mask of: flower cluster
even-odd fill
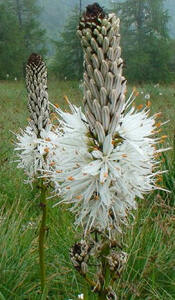
[[[76,214],[76,224],[84,227],[85,235],[95,229],[101,232],[106,232],[111,237],[114,231],[122,232],[122,224],[128,224],[128,217],[136,207],[136,197],[143,198],[144,194],[157,188],[156,177],[161,173],[156,169],[159,163],[157,159],[158,153],[166,149],[156,150],[156,144],[160,143],[160,139],[154,137],[158,126],[156,119],[157,115],[149,117],[149,107],[139,110],[132,106],[135,96],[135,90],[126,102],[125,100],[126,88],[126,79],[122,76],[123,64],[121,54],[119,28],[119,21],[114,14],[107,15],[97,3],[88,6],[86,12],[81,19],[78,31],[84,51],[84,64],[85,68],[84,79],[84,114],[80,108],[70,104],[70,112],[63,112],[60,108],[55,108],[59,118],[59,127],[53,132],[52,127],[49,123],[48,97],[47,92],[46,71],[43,61],[36,54],[30,57],[27,69],[27,84],[29,96],[29,108],[31,116],[31,124],[21,135],[17,135],[18,141],[16,150],[21,150],[19,166],[26,170],[30,178],[37,175],[38,170],[47,170],[47,174],[43,173],[43,176],[47,176],[54,184],[56,193],[60,195],[62,199],[58,204],[63,202],[71,205],[70,210]]]
[[[52,163],[51,155],[48,155],[48,149],[44,141],[53,140],[54,133],[52,130],[52,126],[49,119],[49,108],[47,88],[47,71],[46,66],[42,59],[40,55],[33,53],[29,58],[26,68],[26,83],[28,94],[28,106],[30,114],[30,118],[29,125],[23,130],[19,134],[15,134],[17,139],[16,144],[15,151],[18,151],[18,168],[23,168],[28,177],[27,182],[32,182],[38,175],[43,169],[48,169],[48,165]]]
[[[57,140],[57,146],[54,151],[54,155],[52,158],[54,162],[54,166],[50,176],[57,188],[59,188],[62,198],[62,202],[71,204],[71,209],[76,215],[76,225],[85,224],[85,232],[95,228],[101,231],[108,229],[109,233],[113,228],[121,231],[121,223],[127,224],[127,214],[137,207],[135,200],[136,196],[142,198],[145,193],[158,188],[156,185],[156,177],[160,172],[155,170],[158,164],[157,158],[157,154],[165,149],[156,150],[156,144],[159,143],[159,139],[153,138],[153,133],[156,129],[155,116],[151,117],[148,116],[149,110],[145,109],[138,111],[133,107],[127,112],[122,114],[114,135],[109,134],[106,136],[102,145],[99,141],[92,136],[88,126],[87,120],[81,109],[71,105],[72,113],[63,112],[57,108],[57,112],[62,119],[61,123],[61,127],[64,134],[60,135]],[[124,105],[127,107],[128,103]]]
[[[40,137],[38,137],[30,125],[23,130],[22,129],[20,133],[16,134],[15,151],[17,151],[18,161],[17,159],[18,164],[18,168],[22,168],[25,172],[27,176],[26,183],[30,183],[34,181],[43,170],[48,170],[49,166],[53,165],[52,158],[51,146],[49,145],[50,149],[46,146],[47,141],[53,140],[55,136],[54,132],[51,129],[51,124],[47,128],[40,131]]]
[[[84,226],[85,234],[95,229],[108,232],[111,237],[113,231],[121,231],[121,224],[127,224],[128,215],[137,207],[135,197],[143,198],[144,194],[157,188],[156,183],[156,177],[160,172],[155,170],[158,164],[156,157],[161,150],[156,150],[156,145],[160,141],[152,136],[157,131],[156,116],[149,117],[149,107],[138,110],[132,106],[135,96],[135,90],[125,102],[126,86],[126,79],[122,76],[123,62],[121,55],[119,28],[119,21],[114,14],[106,15],[98,4],[88,5],[86,12],[81,19],[78,31],[84,51],[84,64],[85,68],[84,79],[84,114],[80,108],[70,104],[71,113],[55,109],[61,119],[60,126],[62,134],[58,133],[57,145],[53,159],[55,164],[50,176],[61,196],[64,203],[71,204],[70,210],[76,214],[76,224]]]

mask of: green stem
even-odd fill
[[[107,287],[109,286],[110,278],[110,273],[108,265],[106,259],[107,254],[108,256],[110,249],[108,241],[107,243],[104,243],[104,245],[102,249],[100,257],[101,259],[102,270],[102,274],[104,279],[104,282],[101,288],[101,289],[98,294],[98,299],[100,300],[104,300],[106,299],[106,295]]]
[[[42,183],[41,190],[41,200],[40,205],[42,212],[42,217],[39,234],[39,257],[40,271],[41,289],[43,291],[45,287],[45,271],[44,254],[44,241],[46,229],[46,219],[47,215],[46,198],[46,188]]]
[[[104,293],[103,291],[97,294],[99,295],[97,296],[98,298],[96,299],[101,300],[106,300],[106,293]]]
[[[92,279],[88,278],[86,274],[83,275],[83,276],[86,281],[84,284],[84,290],[83,288],[84,296],[84,300],[88,300],[89,298],[89,291],[88,293],[89,289],[89,285],[90,286],[92,290],[94,288],[96,284]]]
[[[83,292],[84,292],[84,300],[88,300],[89,298],[88,287],[85,281]]]

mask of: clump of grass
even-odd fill
[[[164,201],[171,206],[175,206],[175,134],[174,132],[172,147],[172,151],[171,151],[169,156],[168,156],[164,153],[162,153],[162,157],[163,163],[162,168],[163,170],[167,170],[168,172],[163,174],[162,178],[163,184],[171,193],[168,195],[164,195]],[[163,197],[162,193],[161,194]]]
[[[174,265],[175,261],[174,250],[175,244],[171,237],[174,236],[174,221],[172,216],[175,211],[174,208],[164,204],[164,200],[159,193],[155,193],[144,201],[146,202],[139,203],[139,208],[134,227],[128,232],[125,241],[130,252],[128,264],[122,277],[117,287],[120,291],[120,299],[171,299],[175,296],[174,275]]]
[[[15,200],[11,207],[7,211],[5,208],[5,204],[1,207],[0,228],[1,232],[0,239],[1,247],[0,251],[1,263],[0,261],[1,271],[1,278],[0,289],[6,299],[17,299],[17,296],[22,296],[31,284],[34,279],[35,275],[35,265],[36,255],[33,255],[31,265],[31,251],[35,244],[35,238],[34,227],[29,229],[29,222],[26,220],[30,220],[28,213],[30,204],[28,203],[24,204],[24,201],[20,199],[13,199]]]
[[[1,233],[0,238],[1,247],[0,252],[0,269],[1,275],[0,290],[5,299],[33,299],[40,299],[40,282],[38,276],[38,234],[40,219],[39,207],[35,206],[36,210],[34,212],[33,203],[20,198],[18,199],[14,199],[14,202],[8,210],[5,208],[5,204],[1,207],[0,226]],[[71,218],[64,210],[60,212],[52,209],[50,204],[49,212],[50,216],[48,223],[46,243],[45,249],[47,258],[49,262],[48,267],[48,274],[49,296],[57,296],[57,299],[63,299],[73,293],[78,294],[81,290],[77,281],[76,275],[71,265],[69,258],[69,249],[74,241],[73,236],[77,234],[71,226],[72,222]],[[52,249],[48,248],[51,243],[52,245]]]

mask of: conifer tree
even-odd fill
[[[44,46],[45,42],[44,37],[45,32],[44,30],[40,28],[40,25],[38,19],[40,14],[40,10],[39,6],[36,5],[36,0],[15,0],[13,6],[13,11],[17,18],[19,26],[24,36],[25,47],[28,54],[26,54],[27,58],[35,49],[35,52],[39,51],[40,52],[45,52],[45,48]]]
[[[16,77],[20,77],[21,73],[20,68],[19,70],[19,65],[21,65],[21,58],[24,59],[23,46],[23,35],[19,28],[17,20],[15,17],[8,8],[8,5],[4,3],[3,5],[1,2],[0,7],[0,55],[0,79],[4,79],[7,77],[5,76],[10,76],[10,79]]]
[[[23,68],[26,62],[27,57],[33,52],[38,52],[42,54],[46,53],[45,44],[45,36],[44,38],[45,31],[41,29],[38,20],[40,12],[39,8],[36,4],[36,0],[1,0],[0,3],[1,12],[0,19],[0,28],[1,39],[0,48],[1,52],[0,63],[1,68],[0,71],[0,77],[4,78],[7,72],[10,76],[21,77],[23,74]],[[3,40],[1,37],[3,35]]]
[[[82,77],[83,67],[82,68],[83,60],[83,55],[79,39],[76,33],[77,27],[79,20],[79,13],[78,9],[74,9],[73,13],[68,19],[68,21],[64,28],[63,32],[61,33],[61,37],[59,41],[55,42],[56,48],[56,53],[53,68],[54,73],[60,78],[75,79],[79,79]]]
[[[164,8],[163,4],[164,0],[126,0],[126,1],[115,5],[117,13],[121,20],[121,29],[123,40],[122,39],[123,55],[126,62],[127,69],[126,70],[126,75],[129,80],[142,82],[143,81],[151,81],[155,82],[160,81],[166,82],[170,80],[170,75],[168,67],[170,58],[168,28],[168,22],[169,18],[167,12]]]

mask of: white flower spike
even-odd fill
[[[45,142],[53,138],[54,134],[51,129],[53,125],[50,125],[49,114],[47,87],[47,73],[46,66],[40,55],[33,53],[29,58],[26,68],[26,83],[28,94],[28,106],[30,114],[30,120],[28,125],[25,130],[21,130],[20,134],[16,134],[17,140],[15,150],[18,151],[18,168],[23,168],[28,177],[27,182],[31,182],[37,177],[41,170],[48,169],[49,164],[52,164],[51,156],[53,148],[50,143],[50,150],[47,146]]]
[[[132,215],[132,210],[137,208],[136,197],[143,198],[143,194],[159,188],[156,181],[161,172],[156,170],[158,164],[157,159],[158,154],[166,149],[156,150],[156,146],[161,140],[152,136],[157,132],[156,115],[149,118],[149,107],[141,110],[135,108],[131,105],[134,99],[134,91],[125,103],[126,81],[122,74],[123,61],[120,57],[119,36],[118,32],[119,21],[114,14],[106,15],[97,3],[88,7],[80,22],[78,33],[81,38],[84,51],[85,65],[84,83],[85,87],[84,99],[85,113],[79,108],[70,104],[71,113],[63,112],[59,109],[55,109],[62,119],[60,123],[62,134],[58,133],[57,145],[55,150],[53,159],[55,163],[51,174],[51,178],[55,184],[56,189],[61,186],[61,193],[62,199],[59,203],[71,204],[70,210],[76,214],[76,225],[83,225],[85,235],[94,229],[108,233],[111,237],[113,233],[122,231],[122,224],[127,224],[128,215]]]

